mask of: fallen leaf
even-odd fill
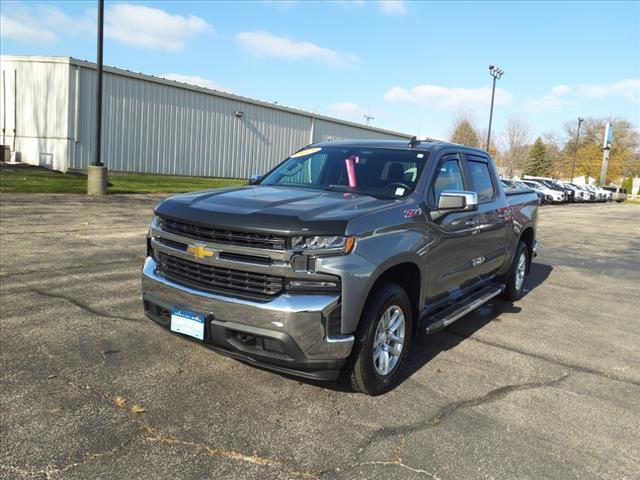
[[[112,401],[115,405],[122,408],[123,407],[125,407],[127,400],[122,397],[119,396],[115,396]]]
[[[129,409],[133,413],[144,413],[145,411],[146,410],[142,407],[138,405],[135,405]]]

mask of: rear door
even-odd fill
[[[476,256],[472,259],[473,269],[473,277],[488,276],[503,266],[509,253],[510,230],[508,206],[505,195],[499,187],[497,177],[490,159],[484,156],[468,153],[464,155],[467,172],[472,185],[470,189],[478,194],[478,208],[475,214],[476,229],[473,240]]]

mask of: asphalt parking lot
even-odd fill
[[[625,479],[640,478],[640,205],[603,204],[543,207],[539,224],[540,256],[535,260],[527,296],[515,305],[497,301],[467,316],[437,335],[421,338],[411,357],[406,380],[393,392],[374,398],[344,391],[337,385],[315,384],[250,367],[172,335],[145,319],[141,307],[139,272],[144,254],[144,234],[157,196],[110,196],[104,199],[70,195],[3,195],[0,210],[1,353],[0,478],[223,478],[240,479],[337,478],[470,479]]]

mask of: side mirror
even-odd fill
[[[478,205],[477,192],[444,190],[440,195],[438,201],[438,210],[443,212],[462,211],[473,211],[477,209]]]
[[[249,177],[249,185],[255,185],[259,183],[261,181],[262,177],[261,175],[253,175]]]

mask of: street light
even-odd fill
[[[107,193],[107,170],[101,158],[102,106],[103,57],[104,23],[104,0],[98,0],[97,51],[96,91],[95,148],[94,162],[87,167],[87,193],[91,195],[103,195]]]
[[[495,93],[496,84],[496,80],[501,78],[504,73],[504,71],[498,67],[494,65],[489,65],[489,72],[493,79],[493,83],[491,101],[490,114],[488,130],[486,150],[489,151],[491,131],[493,110]]]
[[[579,138],[581,125],[584,120],[584,119],[579,117],[578,120],[578,125],[576,137],[576,143],[575,147],[573,164],[570,182],[573,183],[575,169],[579,144]]]

